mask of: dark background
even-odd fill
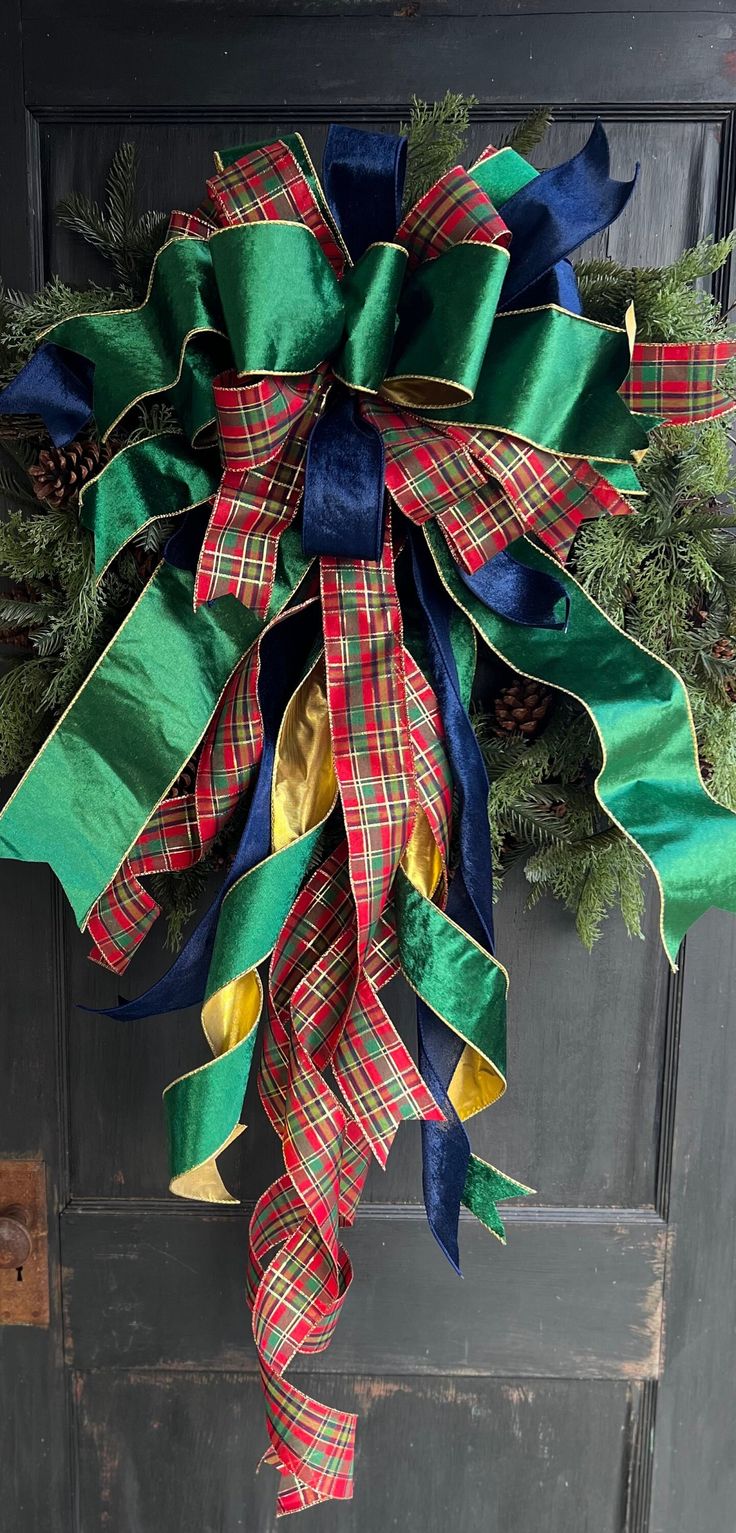
[[[729,1533],[736,1501],[735,1370],[736,1041],[732,1026],[736,926],[713,914],[695,928],[675,977],[658,950],[656,900],[649,899],[646,944],[632,943],[614,918],[592,957],[580,948],[569,918],[549,904],[524,914],[525,888],[511,881],[499,912],[499,954],[512,972],[508,1097],[473,1126],[473,1148],[540,1192],[510,1213],[505,1251],[469,1220],[462,1228],[465,1281],[456,1280],[429,1236],[420,1206],[418,1134],[402,1129],[385,1176],[374,1175],[350,1243],[357,1276],[332,1348],[313,1363],[316,1393],[360,1413],[355,1502],[305,1515],[322,1533],[441,1533]],[[49,1329],[0,1328],[0,1523],[4,1533],[264,1533],[274,1527],[275,1474],[253,1475],[266,1441],[243,1289],[249,1205],[278,1166],[277,1148],[252,1101],[248,1132],[229,1156],[228,1177],[245,1207],[218,1213],[168,1199],[161,1088],[205,1056],[197,1013],[126,1026],[82,1015],[74,1003],[102,1006],[136,993],[165,962],[156,934],[122,983],[94,968],[47,870],[0,863],[0,1156],[42,1156],[49,1188],[52,1323]],[[300,128],[317,156],[330,119],[395,128],[414,92],[432,100],[450,88],[477,95],[471,148],[477,149],[542,101],[556,106],[556,121],[536,161],[551,164],[580,148],[597,113],[611,136],[614,175],[642,161],[641,187],[620,222],[595,245],[629,261],[663,263],[706,232],[723,232],[734,220],[736,10],[724,4],[510,3],[434,0],[421,4],[178,0],[76,1],[0,0],[0,275],[27,288],[55,270],[72,281],[103,274],[87,250],[53,227],[53,204],[72,188],[99,194],[114,146],[132,138],[141,148],[141,202],[166,208],[198,201],[215,146]],[[408,997],[396,990],[393,1010],[408,1038],[413,1027]]]

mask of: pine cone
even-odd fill
[[[172,794],[176,796],[186,796],[192,794],[195,788],[198,764],[198,753],[184,766],[172,790]]]
[[[497,727],[500,733],[519,733],[528,738],[536,736],[541,728],[551,703],[551,691],[542,684],[527,678],[519,677],[504,690],[494,702],[494,709]]]
[[[81,488],[110,458],[110,448],[96,440],[74,441],[65,447],[52,447],[41,450],[37,464],[29,469],[36,496],[49,506],[57,508],[76,499]]]
[[[728,661],[732,660],[736,657],[736,652],[733,640],[727,637],[722,637],[715,642],[712,647],[712,655],[717,659]]]

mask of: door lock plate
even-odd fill
[[[25,1325],[49,1327],[48,1226],[45,1168],[40,1160],[8,1160],[0,1160],[0,1325]]]

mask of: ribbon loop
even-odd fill
[[[329,129],[323,159],[323,183],[329,206],[353,260],[357,262],[369,246],[376,242],[392,240],[399,222],[406,168],[407,139],[402,136],[356,130],[345,125],[332,124]]]
[[[381,557],[384,523],[384,451],[382,436],[371,423],[360,415],[356,400],[340,387],[331,388],[326,405],[309,438],[303,510],[303,546],[305,555],[378,561]]]

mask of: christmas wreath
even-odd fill
[[[163,905],[176,942],[213,866],[224,874],[219,891],[160,982],[113,1014],[124,1020],[199,1002],[212,1059],[165,1092],[174,1192],[229,1202],[216,1161],[236,1135],[263,1004],[262,965],[269,960],[259,1075],[261,1102],[283,1146],[284,1173],[260,1198],[251,1221],[248,1287],[281,1513],[351,1494],[355,1417],[306,1397],[286,1375],[291,1360],[327,1346],[353,1275],[339,1230],[352,1222],[371,1156],[384,1164],[400,1120],[421,1118],[425,1201],[431,1230],[455,1267],[460,1204],[503,1239],[499,1203],[530,1190],[472,1154],[463,1123],[505,1091],[505,972],[493,949],[492,884],[520,856],[535,899],[549,891],[574,909],[582,940],[592,943],[611,904],[637,932],[647,864],[660,889],[662,945],[673,964],[684,931],[709,904],[736,909],[733,620],[736,573],[727,429],[735,348],[715,299],[697,285],[727,261],[732,241],[705,242],[663,272],[567,259],[623,210],[636,184],[612,180],[601,125],[573,161],[539,174],[524,156],[547,121],[543,112],[466,170],[457,163],[469,105],[452,96],[433,108],[416,103],[407,132],[394,136],[331,128],[320,181],[299,136],[222,152],[196,212],[135,215],[132,151],[115,156],[104,208],[74,196],[59,216],[112,259],[119,287],[79,292],[53,280],[40,294],[0,299],[0,442],[7,513],[0,527],[1,626],[11,661],[0,683],[0,767],[16,772],[40,746],[0,817],[0,854],[53,865],[100,962],[121,973]],[[381,1004],[380,988],[401,971],[417,994],[419,1061],[415,1065]]]

